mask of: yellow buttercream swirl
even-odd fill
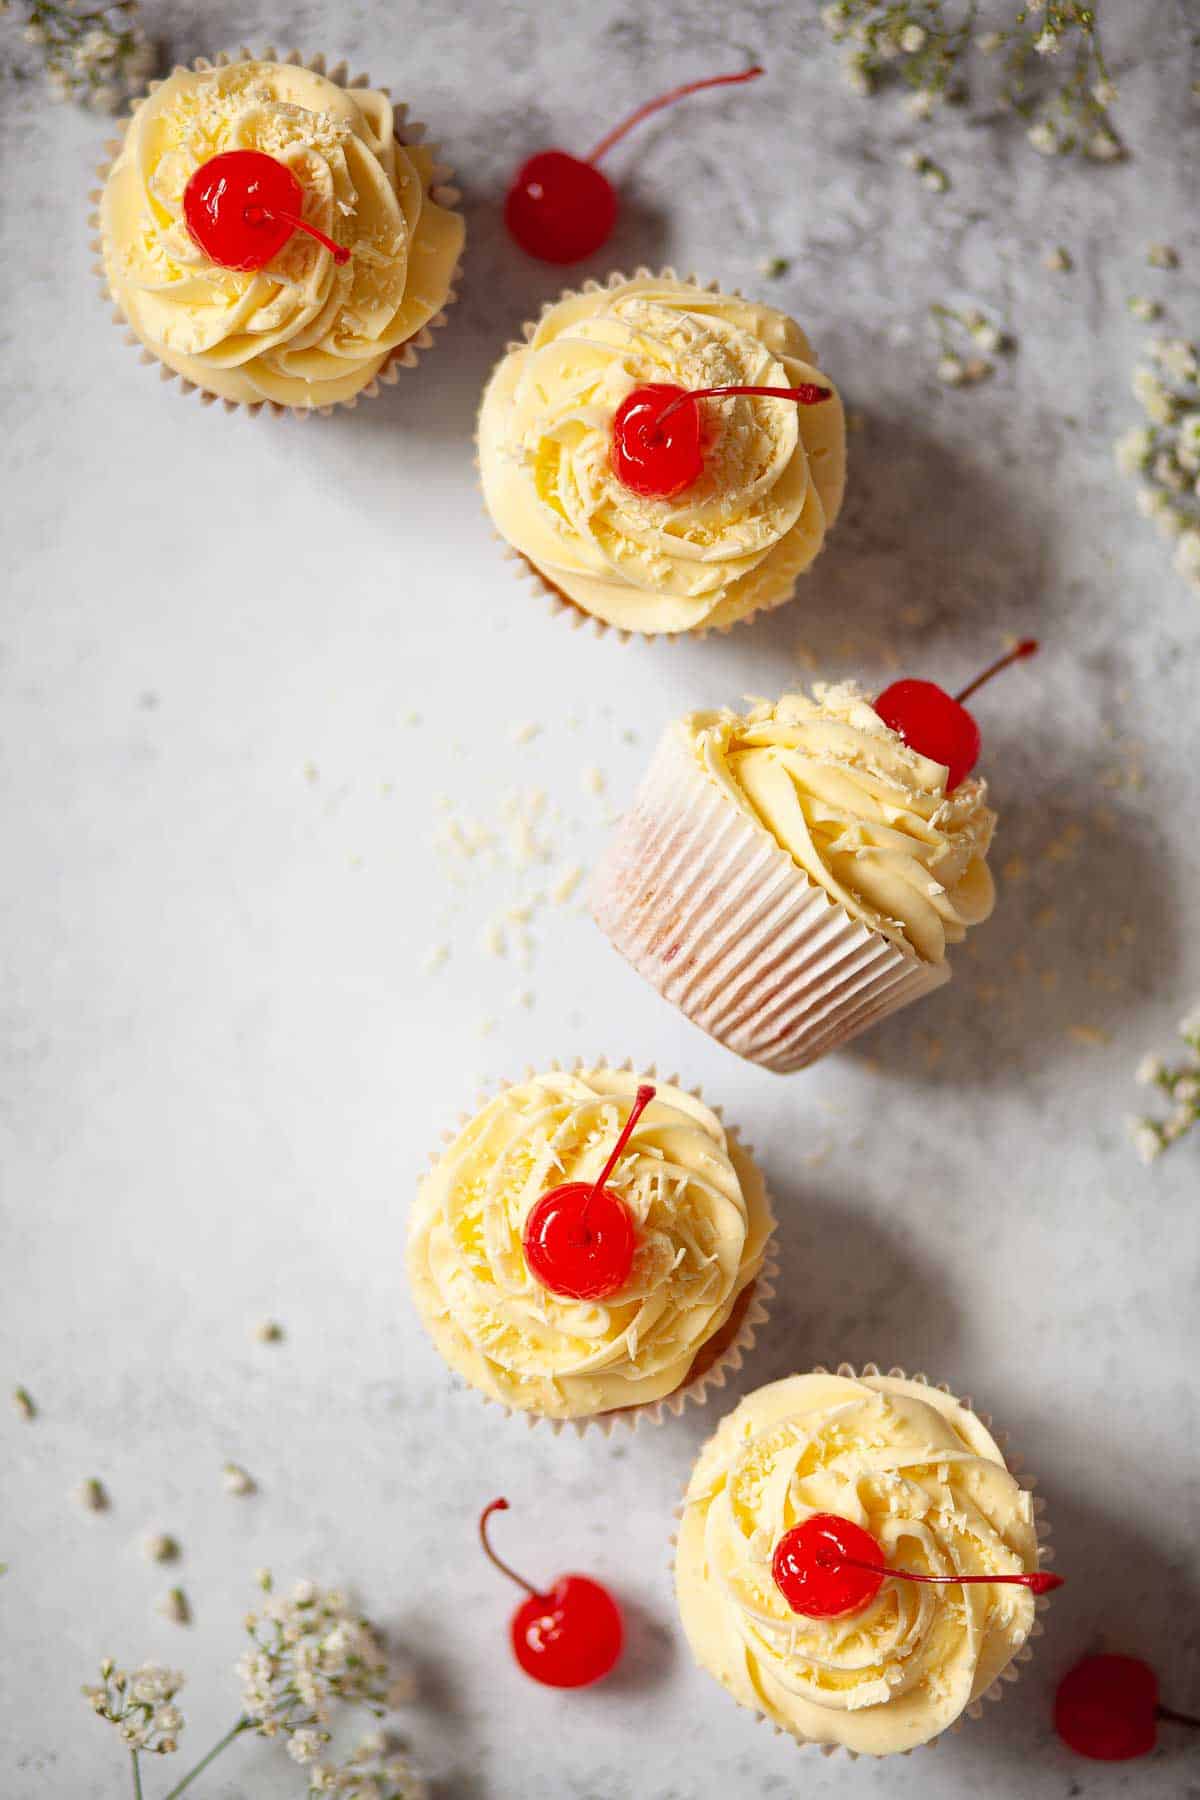
[[[616,626],[653,633],[722,626],[790,597],[796,578],[815,558],[841,504],[844,479],[844,418],[838,396],[809,407],[777,399],[740,397],[702,401],[706,468],[695,484],[671,500],[647,499],[628,490],[611,470],[612,417],[623,400],[639,384],[668,382],[690,390],[716,385],[829,386],[799,325],[776,309],[672,279],[643,277],[570,296],[545,311],[526,345],[512,348],[496,368],[483,397],[479,423],[480,464],[485,498],[497,529],[558,589],[579,606]]]
[[[998,1447],[975,1415],[944,1393],[899,1378],[813,1374],[780,1380],[746,1397],[700,1454],[689,1485],[675,1567],[683,1624],[698,1661],[740,1700],[803,1740],[838,1744],[873,1756],[907,1750],[937,1735],[989,1688],[1029,1638],[1034,1619],[1034,1600],[1026,1589],[991,1585],[931,1587],[887,1579],[868,1607],[837,1619],[815,1620],[793,1612],[771,1576],[773,1549],[786,1531],[814,1513],[831,1512],[872,1532],[893,1566],[930,1574],[1002,1574],[1035,1570],[1039,1561],[1031,1497],[1008,1471]]]
[[[471,1383],[504,1405],[558,1419],[578,1418],[664,1398],[682,1385],[703,1346],[727,1323],[737,1301],[761,1268],[772,1224],[763,1183],[752,1161],[706,1106],[674,1086],[660,1084],[608,1183],[630,1210],[639,1240],[630,1277],[622,1291],[602,1302],[574,1301],[551,1293],[530,1274],[521,1246],[526,1217],[538,1199],[553,1186],[597,1179],[635,1098],[639,1078],[626,1072],[601,1070],[540,1075],[503,1091],[465,1127],[420,1186],[409,1229],[408,1265],[418,1310],[447,1362]]]
[[[431,197],[435,168],[430,152],[397,140],[392,102],[384,92],[343,86],[298,65],[252,60],[196,71],[179,68],[138,105],[106,182],[100,212],[104,264],[113,298],[142,342],[168,366],[210,392],[246,404],[267,400],[302,409],[351,399],[378,374],[395,349],[417,334],[445,303],[463,243],[463,220]],[[297,230],[279,254],[261,271],[233,271],[213,265],[190,236],[182,215],[183,191],[196,168],[217,154],[238,149],[263,150],[291,168],[304,190],[304,217],[352,253],[342,267],[313,238]]]
[[[961,941],[968,927],[988,918],[994,906],[994,885],[985,859],[997,820],[986,804],[986,783],[971,777],[946,794],[947,768],[910,748],[875,712],[867,697],[852,684],[816,685],[812,697],[797,692],[739,715],[729,711],[694,713],[682,722],[702,766],[831,897],[868,925],[932,964],[944,961],[947,945]]]

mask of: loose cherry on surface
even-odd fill
[[[484,1509],[478,1525],[484,1551],[496,1567],[525,1590],[528,1596],[512,1616],[510,1632],[514,1656],[526,1674],[546,1685],[565,1689],[590,1685],[608,1674],[621,1656],[624,1633],[621,1611],[606,1589],[586,1576],[570,1574],[561,1577],[544,1593],[537,1590],[496,1555],[489,1542],[487,1525],[492,1514],[509,1508],[507,1500],[500,1497]]]
[[[597,251],[610,238],[618,212],[618,198],[612,185],[596,165],[627,132],[648,116],[702,89],[747,82],[766,72],[758,67],[684,84],[642,105],[598,143],[583,160],[557,148],[536,153],[522,165],[509,188],[505,203],[505,222],[512,237],[529,255],[553,264],[571,264]]]
[[[537,1201],[526,1219],[522,1244],[528,1267],[537,1280],[551,1292],[571,1299],[598,1300],[617,1292],[628,1280],[636,1247],[636,1234],[628,1209],[618,1195],[605,1186],[645,1108],[655,1096],[656,1088],[648,1084],[639,1087],[627,1120],[599,1177],[592,1183],[569,1183],[553,1188]]]
[[[930,1575],[888,1566],[878,1540],[856,1523],[833,1514],[815,1514],[784,1534],[775,1548],[772,1563],[773,1578],[792,1610],[810,1618],[832,1618],[859,1611],[874,1599],[885,1577],[931,1585],[1020,1585],[1039,1596],[1062,1586],[1064,1578],[1042,1570],[1016,1574]]]
[[[1148,1754],[1156,1745],[1158,1721],[1162,1720],[1200,1729],[1200,1719],[1160,1705],[1157,1677],[1152,1669],[1138,1658],[1114,1654],[1094,1654],[1085,1657],[1063,1676],[1056,1693],[1054,1713],[1055,1730],[1066,1745],[1083,1756],[1102,1761],[1126,1761]]]
[[[220,153],[199,166],[188,181],[183,198],[184,219],[194,241],[213,263],[232,270],[246,271],[265,267],[299,228],[328,249],[336,263],[345,264],[351,252],[302,218],[304,191],[293,170],[264,152],[246,149]]]
[[[610,456],[613,471],[625,487],[645,497],[671,499],[692,485],[702,473],[704,464],[702,420],[698,401],[705,398],[750,395],[784,399],[808,406],[832,398],[832,390],[810,383],[794,388],[762,386],[726,386],[687,391],[673,384],[657,383],[636,387],[619,406],[614,416]]]
[[[963,702],[1002,669],[1037,652],[1038,640],[1029,639],[1020,641],[1011,651],[999,658],[954,697],[934,682],[905,678],[888,686],[874,702],[875,713],[913,749],[948,768],[947,793],[955,790],[977,765],[982,746],[979,728]]]

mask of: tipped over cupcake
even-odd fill
[[[955,699],[931,682],[901,681],[873,699],[853,684],[826,685],[755,705],[744,715],[728,710],[692,713],[667,728],[637,794],[595,871],[591,896],[593,916],[616,947],[661,993],[711,1036],[753,1062],[782,1073],[799,1069],[950,979],[949,951],[994,909],[994,886],[987,859],[996,822],[983,780],[973,774],[980,734],[962,701],[978,682]],[[1027,641],[994,664],[989,674],[1037,648]]]

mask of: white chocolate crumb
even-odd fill
[[[227,1493],[241,1497],[247,1496],[256,1492],[256,1483],[246,1470],[235,1462],[225,1462],[222,1471],[223,1484]]]

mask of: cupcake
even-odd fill
[[[484,391],[477,433],[484,500],[497,530],[556,597],[613,627],[653,635],[723,628],[790,598],[797,578],[813,562],[840,507],[844,482],[844,420],[840,399],[817,367],[806,336],[791,318],[774,308],[667,275],[642,273],[563,295],[501,360]],[[687,391],[741,385],[801,390],[817,405],[745,394],[695,401],[700,450],[692,481],[671,496],[639,491],[618,475],[613,456],[613,425],[624,402],[647,384]]]
[[[795,1071],[950,978],[947,950],[993,910],[994,890],[986,859],[995,823],[983,781],[969,776],[948,791],[949,768],[911,747],[855,686],[847,683],[789,695],[740,715],[727,711],[694,713],[669,727],[593,878],[593,917],[624,956],[695,1023],[736,1053],[777,1072]]]
[[[900,1574],[1026,1576],[1039,1568],[1033,1496],[1017,1482],[986,1426],[968,1405],[918,1379],[822,1372],[784,1378],[750,1394],[725,1418],[698,1458],[689,1483],[677,1540],[676,1589],[684,1630],[695,1658],[736,1700],[800,1741],[877,1756],[910,1750],[937,1737],[1014,1671],[1035,1628],[1035,1598],[1027,1587],[994,1583],[919,1585]],[[839,1544],[876,1569],[839,1568]]]
[[[119,312],[149,355],[208,395],[254,408],[265,402],[306,413],[353,401],[429,344],[428,331],[450,299],[465,231],[432,150],[404,140],[402,118],[385,91],[346,81],[344,68],[326,76],[322,58],[310,66],[243,55],[240,60],[176,70],[137,104],[106,176],[97,218],[104,280]],[[290,191],[304,227],[278,229],[258,187],[237,188],[251,163],[223,163],[231,185],[197,205],[193,176],[219,156],[246,152]],[[219,203],[226,208],[215,237],[210,216]]]
[[[764,1313],[766,1255],[773,1223],[764,1183],[751,1157],[699,1098],[667,1083],[646,1081],[627,1071],[604,1067],[537,1075],[505,1088],[459,1131],[420,1184],[408,1231],[408,1269],[418,1312],[447,1363],[490,1400],[535,1417],[567,1422],[659,1411],[664,1400],[675,1413],[738,1363]]]

